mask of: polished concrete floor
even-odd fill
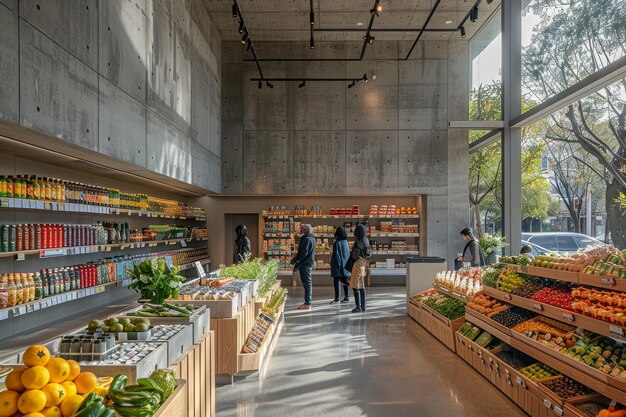
[[[462,416],[473,417],[526,416],[523,412],[456,355],[435,339],[406,315],[404,288],[377,287],[368,290],[367,312],[363,314],[352,314],[352,297],[349,305],[328,305],[332,289],[318,287],[314,292],[314,309],[310,312],[295,311],[294,308],[302,302],[302,289],[290,289],[284,328],[269,363],[260,375],[256,374],[217,389],[217,417],[311,417],[315,416],[424,417]]]

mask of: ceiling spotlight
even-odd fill
[[[244,31],[244,33],[241,40],[241,42],[244,46],[246,44],[249,38],[249,35],[247,31]]]
[[[266,86],[270,88],[274,88],[273,84],[272,84],[268,81],[266,79]]]
[[[315,42],[313,36],[311,36],[310,41],[310,49],[314,49],[315,47]]]
[[[240,20],[239,23],[239,33],[243,33],[244,31],[244,24],[243,20]]]
[[[250,51],[253,45],[252,42],[253,41],[249,38],[248,38],[247,43],[246,51]]]
[[[370,35],[369,32],[363,37],[363,40],[367,42],[370,45],[372,45],[375,39],[375,37]]]
[[[262,89],[262,82],[260,79],[258,82],[258,88],[261,89]]]
[[[381,4],[376,4],[375,9],[377,13],[378,11],[378,13],[382,12],[383,8]]]
[[[461,25],[459,29],[460,31],[461,37],[464,38],[466,37],[466,33],[465,29],[463,25]]]
[[[445,21],[445,24],[451,24],[454,22],[452,20],[449,20]]]
[[[237,3],[235,1],[232,6],[232,14],[233,18],[237,18],[238,16],[239,8]]]
[[[306,83],[304,80],[302,82],[298,84],[298,87],[301,88],[305,87]]]
[[[473,24],[474,23],[478,20],[478,6],[474,6],[470,12],[470,20]]]
[[[363,79],[367,84],[368,80],[367,74],[365,74],[363,75]]]
[[[312,10],[310,13],[310,25],[314,25],[315,23],[314,13]]]
[[[348,88],[352,88],[356,85],[356,81],[354,79],[349,85],[348,83]]]
[[[362,26],[365,24],[362,22],[357,22],[356,25],[358,26]]]

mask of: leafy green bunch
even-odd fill
[[[228,266],[224,265],[220,265],[220,277],[232,277],[237,279],[250,280],[259,280],[259,285],[258,292],[259,296],[264,297],[274,284],[276,282],[278,269],[278,262],[275,260],[270,260],[266,261],[261,258],[251,259],[253,260],[248,259],[241,263]]]
[[[481,248],[486,255],[490,255],[495,252],[497,252],[504,247],[509,245],[506,242],[506,237],[496,236],[492,236],[488,234],[485,234],[479,238],[479,244]]]
[[[132,281],[129,287],[140,293],[142,298],[150,299],[151,303],[162,304],[168,297],[178,298],[178,294],[180,283],[186,279],[179,275],[179,270],[176,266],[170,267],[167,266],[164,258],[159,258],[156,260],[149,259],[134,265],[132,270],[128,269],[125,272],[132,277]]]

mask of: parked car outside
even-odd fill
[[[605,246],[604,243],[596,239],[580,233],[560,232],[544,232],[542,233],[522,233],[522,239],[528,242],[542,247],[550,251],[559,252],[574,252],[583,250],[590,246]]]

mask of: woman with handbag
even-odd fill
[[[347,269],[351,271],[350,286],[354,292],[356,308],[351,311],[354,313],[365,312],[366,308],[365,295],[365,282],[367,266],[371,257],[371,249],[367,235],[366,227],[362,224],[360,224],[355,228],[354,235],[356,239],[354,243],[348,260]]]
[[[330,263],[331,269],[331,275],[333,279],[334,289],[334,299],[329,303],[332,304],[340,303],[340,286],[343,287],[343,291],[344,297],[341,301],[341,303],[345,303],[349,302],[348,287],[348,280],[350,276],[350,272],[345,268],[350,254],[350,250],[347,241],[347,235],[343,226],[338,226],[334,234],[335,240],[333,247]]]

